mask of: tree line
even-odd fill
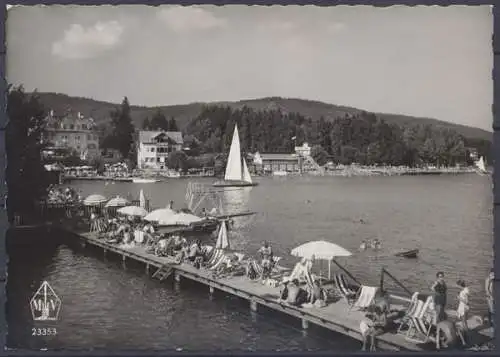
[[[198,139],[201,152],[227,152],[236,122],[238,125],[242,150],[248,152],[292,152],[295,146],[307,142],[314,147],[314,155],[325,161],[346,164],[356,163],[364,165],[404,165],[412,167],[427,164],[446,166],[458,164],[471,164],[469,147],[477,148],[481,156],[489,156],[491,142],[484,140],[468,140],[454,130],[430,125],[417,124],[409,126],[402,126],[387,123],[372,113],[364,112],[353,115],[347,114],[329,121],[322,117],[315,121],[296,113],[286,113],[278,109],[262,111],[257,111],[247,107],[236,109],[219,105],[208,105],[202,111],[187,127],[186,132]]]
[[[459,163],[471,163],[468,148],[474,148],[491,163],[491,141],[465,138],[453,130],[419,124],[403,127],[385,122],[372,113],[362,112],[355,115],[347,115],[330,120],[313,120],[296,113],[285,113],[280,110],[256,111],[247,107],[233,109],[227,106],[208,105],[187,126],[184,136],[191,149],[188,154],[181,152],[173,154],[169,159],[169,163],[176,168],[183,169],[199,166],[215,166],[222,170],[223,153],[228,152],[235,124],[239,125],[241,145],[244,152],[292,152],[295,146],[307,142],[314,146],[313,153],[321,165],[330,160],[337,163],[382,164],[415,166],[423,164],[452,165]],[[7,113],[9,121],[6,127],[6,152],[7,156],[6,181],[8,188],[7,209],[9,221],[17,214],[33,213],[36,201],[44,197],[50,184],[41,154],[44,147],[49,144],[42,139],[46,128],[47,112],[36,93],[26,94],[22,86],[10,86],[7,95]],[[127,160],[135,161],[137,136],[130,114],[130,105],[126,96],[122,103],[111,114],[112,122],[102,140],[102,147],[117,149]],[[178,130],[174,117],[167,120],[159,111],[152,119],[145,121],[143,128],[151,130]]]

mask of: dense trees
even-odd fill
[[[147,118],[143,119],[142,128],[144,130],[152,130],[173,131],[178,131],[178,126],[176,121],[174,117],[167,119],[166,117],[160,109],[158,109],[151,119]]]
[[[249,152],[291,152],[295,144],[300,145],[306,141],[313,146],[313,156],[323,163],[328,160],[345,164],[356,163],[368,165],[375,164],[383,164],[417,166],[421,164],[452,165],[467,162],[466,144],[481,149],[480,154],[487,154],[487,144],[479,141],[473,145],[455,131],[429,125],[416,125],[403,127],[387,123],[372,113],[363,112],[353,115],[348,114],[331,120],[322,119],[313,120],[296,113],[285,113],[278,109],[262,111],[255,111],[247,107],[233,109],[223,106],[210,105],[204,108],[200,115],[187,126],[187,134],[194,136],[200,144],[198,149],[202,152],[227,152],[234,128],[234,124],[238,122],[242,150]]]
[[[127,97],[125,97],[120,107],[111,112],[112,128],[112,132],[103,140],[102,144],[103,148],[110,148],[118,150],[124,159],[128,159],[135,156],[134,149],[134,137],[135,131],[130,114],[130,105]]]
[[[29,95],[25,93],[22,87],[10,87],[7,96],[7,112],[9,121],[6,130],[6,150],[7,158],[6,181],[8,188],[7,209],[10,222],[17,215],[26,215],[34,212],[35,203],[44,196],[49,185],[49,179],[42,162],[41,151],[43,147],[42,136],[45,126],[46,113],[35,92]]]

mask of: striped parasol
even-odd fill
[[[103,196],[99,194],[93,194],[91,195],[90,195],[84,199],[83,204],[87,206],[96,206],[101,204],[107,201],[107,199]]]
[[[117,196],[109,201],[106,205],[105,207],[123,207],[129,205],[129,201],[127,199]]]

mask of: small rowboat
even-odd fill
[[[413,249],[407,251],[396,253],[395,256],[412,259],[414,259],[418,257],[419,249]]]

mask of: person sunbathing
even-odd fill
[[[309,299],[309,303],[313,304],[318,307],[322,307],[326,306],[327,296],[326,298],[326,293],[322,287],[321,288],[321,284],[319,280],[315,280],[313,284],[315,284],[313,286],[308,288]]]
[[[374,305],[369,308],[369,310],[360,324],[360,329],[363,341],[362,351],[366,351],[366,345],[368,342],[368,338],[370,341],[370,351],[376,351],[376,337],[385,332],[387,325],[387,313],[388,313],[384,307],[379,305]]]
[[[294,306],[301,306],[302,304],[307,302],[307,299],[308,295],[306,291],[299,286],[299,281],[295,279],[288,284],[288,290],[286,302],[287,303]]]

